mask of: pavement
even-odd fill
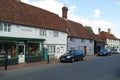
[[[48,62],[46,61],[41,61],[39,62],[27,63],[23,63],[15,65],[11,65],[7,67],[7,70],[17,69],[29,67],[36,66],[45,65],[43,64],[48,64]],[[92,59],[93,59],[97,56],[96,55],[92,55],[88,56],[89,55],[85,56],[85,60]],[[51,60],[50,59],[49,64],[54,64],[59,62],[60,61],[56,59],[55,60]],[[0,67],[0,71],[4,71],[5,69],[4,65],[3,67]]]

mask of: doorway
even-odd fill
[[[25,44],[19,44],[18,47],[19,50],[18,51],[19,63],[24,63],[25,61]]]

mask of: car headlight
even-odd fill
[[[72,56],[68,56],[65,58],[70,58]]]

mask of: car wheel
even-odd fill
[[[111,53],[108,55],[111,56]]]
[[[82,56],[82,61],[84,61],[84,58]]]
[[[72,63],[76,62],[75,61],[74,57],[73,59],[72,57]]]

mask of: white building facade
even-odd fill
[[[106,48],[113,48],[111,47],[119,48],[120,50],[120,40],[118,39],[119,40],[115,39],[117,40],[110,39],[106,39],[106,44],[107,42]]]
[[[48,53],[49,55],[53,55],[55,59],[58,59],[60,56],[61,55],[65,53],[66,52],[67,38],[67,33],[60,31],[53,30],[40,28],[38,27],[28,26],[13,24],[12,23],[0,22],[0,53],[5,53],[7,52],[9,56],[9,58],[17,58],[19,63],[23,63],[26,62],[27,58],[30,57],[37,57],[37,55],[39,59],[39,55],[44,55],[42,54],[43,52],[43,47],[47,47],[48,49]],[[13,52],[14,50],[14,54]]]
[[[76,50],[83,50],[85,55],[94,55],[94,40],[85,39],[75,38],[68,37],[68,38],[67,42],[68,41],[67,45],[68,43],[67,48],[69,50],[73,50],[71,49]]]

